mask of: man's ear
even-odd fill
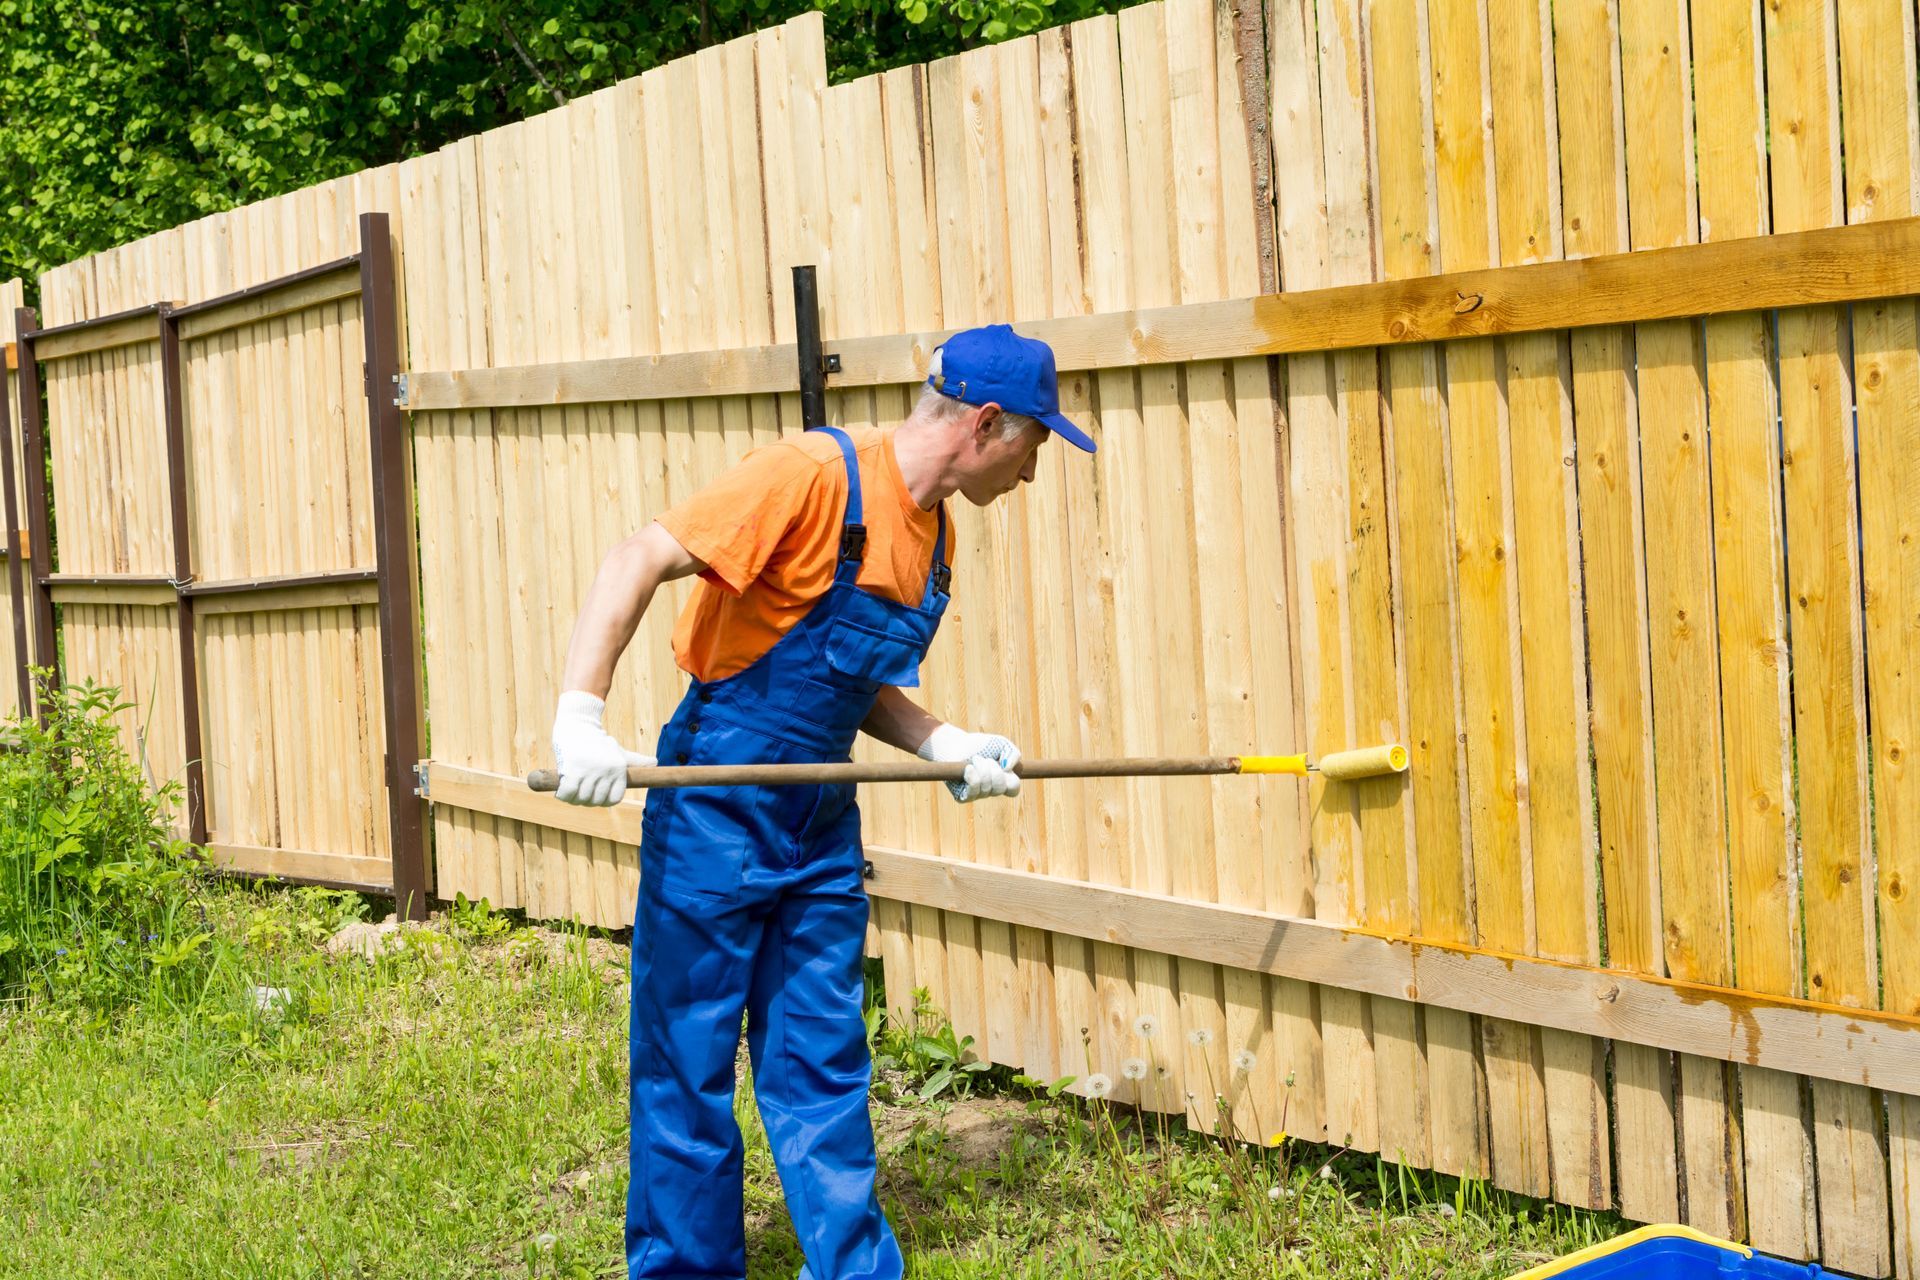
[[[972,430],[980,443],[985,443],[997,429],[1004,410],[996,403],[991,402],[978,407]]]

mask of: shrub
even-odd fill
[[[44,671],[38,677],[45,722],[10,718],[0,728],[5,744],[0,753],[0,998],[19,1000],[46,996],[106,1011],[149,996],[190,1001],[213,959],[204,911],[197,904],[202,856],[169,828],[180,798],[177,781],[154,786],[121,743],[113,718],[127,707],[115,689],[92,683],[56,687]]]

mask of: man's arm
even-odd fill
[[[983,797],[1019,794],[1020,780],[1012,770],[1018,766],[1020,751],[1010,740],[998,735],[970,733],[938,719],[916,704],[897,686],[883,686],[861,730],[903,751],[914,752],[923,759],[950,763],[967,762],[966,781],[947,784],[954,797],[964,803]]]
[[[604,700],[611,686],[614,667],[633,636],[659,585],[702,571],[706,565],[689,553],[660,523],[653,522],[612,549],[603,560],[577,616],[560,684],[563,691],[583,691]]]
[[[552,732],[553,749],[560,776],[557,798],[570,803],[595,805],[618,804],[626,792],[626,769],[631,765],[652,765],[652,757],[626,751],[603,727],[604,700],[611,686],[613,671],[660,584],[696,572],[705,567],[656,521],[618,545],[604,558],[576,620],[564,669]]]
[[[882,688],[872,710],[862,726],[862,731],[900,750],[911,753],[916,751],[942,722],[916,704],[898,687],[889,685]]]

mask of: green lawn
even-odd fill
[[[469,913],[410,934],[401,949],[372,960],[322,949],[342,909],[317,894],[218,888],[208,914],[231,948],[204,1007],[191,1015],[136,1012],[105,1021],[53,1005],[0,1007],[0,1214],[15,1245],[0,1245],[0,1275],[38,1277],[619,1276],[626,1167],[626,948],[598,934],[567,937]],[[889,1072],[876,1107],[886,1199],[915,1277],[1499,1277],[1618,1232],[1622,1224],[1348,1156],[1293,1143],[1282,1153],[1228,1156],[1194,1134],[1141,1135],[1128,1114],[1010,1086],[999,1072],[972,1098],[919,1101],[916,1079]],[[800,1264],[767,1148],[744,1085],[740,1109],[748,1140],[749,1276],[787,1279]],[[252,986],[286,989],[260,1011]]]

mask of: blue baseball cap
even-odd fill
[[[927,381],[937,392],[971,405],[997,404],[1004,410],[1029,416],[1083,451],[1095,453],[1095,440],[1060,412],[1054,354],[1046,342],[1017,335],[1009,325],[995,324],[955,332],[939,349],[942,370]]]

